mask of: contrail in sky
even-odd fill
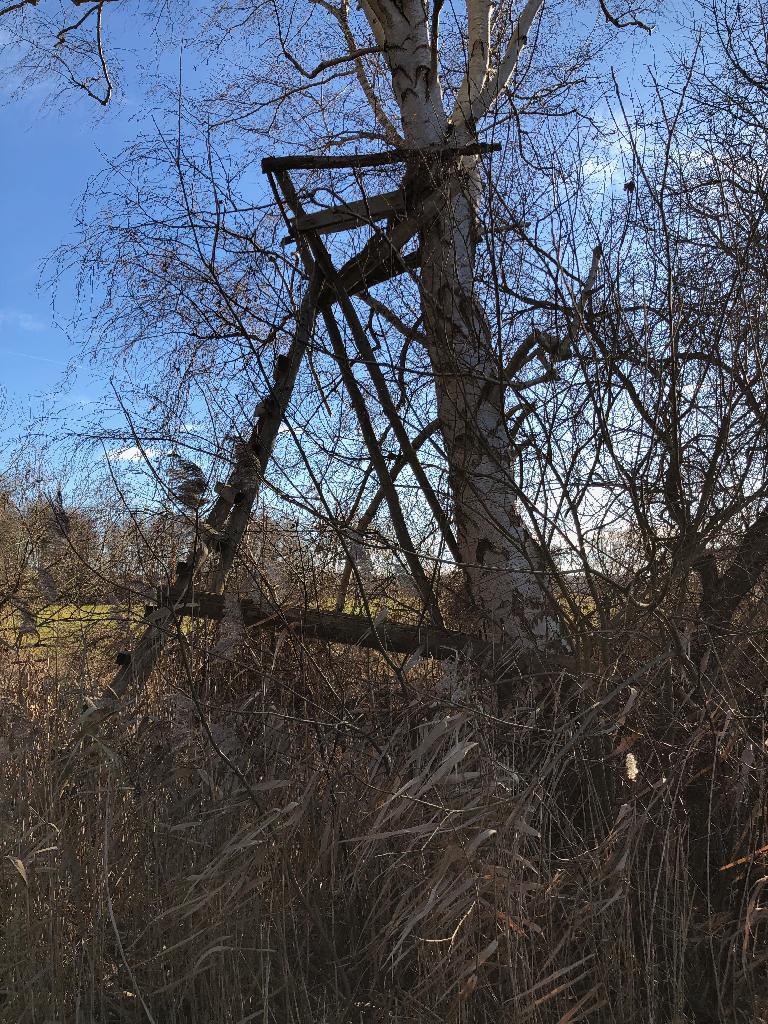
[[[19,357],[36,361],[40,361],[61,366],[68,366],[66,362],[37,355],[5,349],[0,349],[0,355]]]

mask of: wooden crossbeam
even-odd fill
[[[431,159],[446,159],[454,157],[478,155],[501,151],[500,143],[478,143],[474,142],[459,146],[442,146],[392,150],[378,153],[362,154],[342,154],[330,156],[284,156],[264,157],[261,166],[264,173],[304,170],[349,169],[371,168],[396,164],[420,159],[427,162]]]
[[[427,625],[418,626],[386,620],[376,625],[367,617],[343,613],[317,611],[300,607],[281,608],[264,601],[246,599],[239,602],[243,625],[262,629],[287,628],[306,639],[316,639],[353,646],[406,654],[419,650],[423,656],[446,658],[471,646],[475,651],[486,646],[483,641],[471,635]],[[181,616],[221,621],[225,616],[225,601],[223,596],[209,593],[194,593],[194,599],[176,606],[175,613]]]
[[[292,236],[314,233],[318,235],[351,230],[387,217],[396,218],[392,227],[386,232],[378,232],[363,248],[360,252],[339,269],[339,277],[343,287],[352,296],[403,273],[418,270],[422,261],[420,248],[404,256],[401,250],[418,231],[420,219],[405,216],[406,200],[403,189],[366,199],[337,206],[311,214],[303,214],[293,217],[290,222]],[[319,303],[322,307],[335,298],[326,281],[321,291]],[[433,194],[427,208],[433,212],[436,198]]]
[[[350,230],[374,223],[379,220],[405,213],[406,198],[402,188],[394,191],[347,203],[338,204],[316,212],[295,217],[290,222],[292,234],[315,231],[321,234],[326,234]]]

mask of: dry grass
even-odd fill
[[[414,671],[404,694],[376,658],[267,648],[266,641],[247,636],[238,657],[214,665],[201,654],[188,674],[171,656],[164,661],[151,691],[134,700],[83,755],[63,792],[55,787],[57,753],[71,732],[84,691],[95,691],[106,666],[74,651],[34,664],[28,651],[6,654],[0,691],[0,907],[0,1022],[154,1022],[158,1024],[418,1022],[610,1022],[756,1021],[768,1019],[766,851],[766,758],[762,698],[741,688],[739,702],[702,689],[692,703],[668,659],[559,682],[538,696],[523,687],[503,709],[480,692],[465,702],[445,702],[424,667]],[[635,758],[637,779],[627,779],[627,753]],[[467,668],[464,692],[475,689]]]

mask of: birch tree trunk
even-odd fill
[[[483,192],[474,157],[433,167],[430,188],[438,181],[442,197],[438,211],[421,224],[421,301],[426,340],[435,380],[437,410],[447,457],[457,535],[470,602],[485,636],[507,639],[524,652],[538,651],[563,638],[541,555],[517,512],[511,465],[511,448],[504,415],[504,394],[500,361],[493,347],[489,324],[476,294],[475,277],[478,214]],[[504,57],[493,75],[489,67],[491,6],[488,0],[468,0],[468,68],[452,114],[445,112],[437,69],[435,16],[429,25],[427,8],[418,0],[364,0],[363,7],[378,41],[387,55],[405,143],[414,149],[475,141],[475,126],[509,80],[542,0],[531,0],[523,10]],[[425,176],[423,165],[411,177]]]
[[[421,300],[428,348],[435,380],[437,407],[446,452],[457,534],[471,606],[478,615],[480,628],[490,637],[504,637],[522,650],[538,650],[560,637],[560,625],[552,613],[553,602],[541,554],[517,512],[511,461],[511,446],[504,413],[504,389],[499,358],[493,347],[488,321],[475,294],[474,275],[476,240],[476,191],[471,177],[434,220],[425,224],[422,234]]]

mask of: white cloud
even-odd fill
[[[44,321],[34,315],[21,310],[11,309],[0,309],[0,330],[4,330],[7,328],[14,329],[25,332],[39,332],[45,330],[47,325]]]
[[[586,176],[599,179],[604,185],[612,185],[625,181],[625,169],[631,155],[631,145],[629,139],[619,138],[607,144],[602,152],[586,159],[583,164],[583,170]]]
[[[135,445],[122,449],[117,449],[107,452],[107,458],[111,461],[140,462],[160,457],[163,453],[157,450],[151,449],[143,449]]]

